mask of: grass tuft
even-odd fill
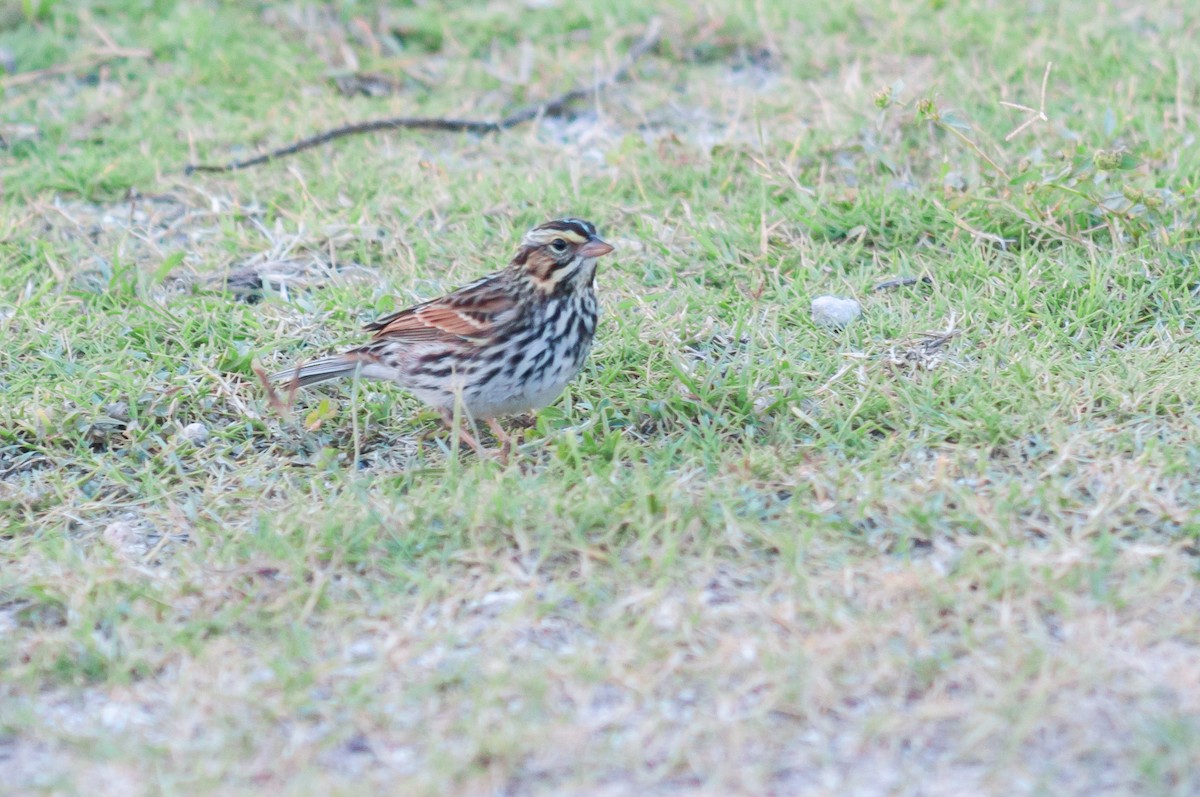
[[[1195,343],[1197,220],[1195,85],[1200,19],[1188,3],[1031,4],[857,3],[804,10],[791,3],[617,4],[137,3],[31,3],[0,14],[0,181],[0,780],[21,793],[138,793],[673,794],[878,793],[916,782],[931,793],[1187,795],[1197,792],[1200,500],[1200,360]],[[619,250],[599,274],[604,313],[591,363],[556,403],[539,414],[507,467],[452,448],[435,414],[388,384],[325,385],[273,404],[256,375],[360,340],[362,322],[453,288],[503,265],[524,228],[566,214],[593,218]],[[242,159],[339,124],[398,115],[494,118],[590,81],[617,63],[654,14],[664,38],[630,76],[572,114],[489,136],[397,132],[358,137],[233,174],[184,176],[184,164]],[[813,324],[810,301],[826,293],[857,298],[864,316],[841,332]]]

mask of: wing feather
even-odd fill
[[[469,339],[490,338],[497,326],[505,322],[516,306],[515,296],[507,288],[500,275],[492,275],[462,288],[444,297],[391,314],[369,324],[365,328],[375,333],[373,339],[397,339],[415,342],[444,339]]]

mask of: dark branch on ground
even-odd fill
[[[879,292],[896,288],[908,286],[920,283],[927,285],[932,285],[932,279],[926,275],[924,276],[904,276],[883,281],[877,284],[872,287],[872,292]]]
[[[361,122],[334,128],[279,149],[251,158],[222,165],[204,164],[188,164],[184,173],[236,171],[300,152],[348,136],[393,129],[416,129],[455,132],[498,133],[539,118],[562,115],[573,102],[593,97],[602,90],[625,79],[633,64],[657,45],[661,34],[661,22],[656,19],[651,22],[642,36],[629,50],[622,62],[611,72],[588,86],[574,88],[547,101],[527,106],[497,121],[432,118],[397,117]]]

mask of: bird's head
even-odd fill
[[[593,284],[597,258],[613,251],[613,247],[599,237],[595,226],[590,222],[575,218],[565,218],[546,222],[535,227],[526,233],[511,265],[530,281],[536,289],[547,293],[588,288]]]

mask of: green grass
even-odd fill
[[[928,794],[1195,794],[1199,748],[1200,348],[1196,346],[1199,15],[1190,4],[869,2],[796,10],[786,0],[660,7],[665,39],[624,81],[567,120],[550,119],[490,137],[398,132],[359,137],[231,175],[184,175],[187,163],[239,159],[340,123],[401,114],[494,119],[606,71],[642,31],[654,9],[624,0],[615,4],[425,4],[17,3],[0,14],[0,46],[14,61],[0,104],[0,781],[28,794],[676,794],[886,794],[916,783]],[[452,449],[434,414],[391,385],[342,383],[304,392],[289,416],[271,409],[253,374],[360,340],[360,323],[498,269],[529,225],[567,213],[594,219],[618,249],[600,271],[604,313],[592,361],[559,401],[542,412],[508,466]],[[859,298],[865,315],[841,333],[814,327],[808,306],[826,292]],[[391,78],[391,96],[342,96],[333,79],[360,71]],[[257,304],[219,288],[222,277],[249,266],[267,283]],[[1049,62],[1045,116],[1006,140],[1038,107]],[[872,291],[898,275],[929,281]],[[182,433],[192,423],[208,431],[199,446]]]

